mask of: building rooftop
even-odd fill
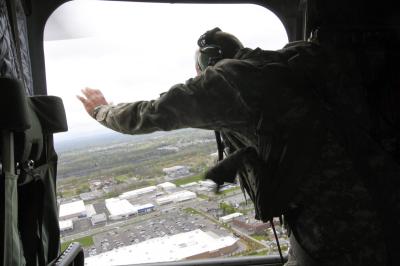
[[[76,215],[77,216],[81,213],[86,212],[86,209],[83,200],[81,200],[77,201],[63,204],[60,205],[59,214],[59,218],[61,219],[65,217],[72,216]]]
[[[220,221],[229,220],[243,215],[242,213],[236,212],[231,214],[230,214],[219,218]]]
[[[159,187],[163,189],[177,188],[176,187],[176,185],[170,182],[163,182],[165,183],[158,184],[157,187]]]
[[[198,183],[202,186],[212,188],[216,187],[216,183],[214,181],[210,180],[206,179],[208,180],[200,180]]]
[[[66,229],[71,229],[73,228],[73,224],[72,220],[65,220],[63,221],[59,221],[59,226],[61,231],[68,230]]]
[[[96,212],[94,207],[93,204],[90,204],[85,206],[87,215],[87,217],[93,217],[91,216],[96,215]]]
[[[195,186],[199,184],[196,182],[192,182],[185,184],[179,186],[183,188],[184,188],[192,186]]]
[[[167,171],[166,172],[170,171],[174,171],[182,169],[187,169],[187,166],[177,165],[178,166],[166,167],[168,168],[163,168],[163,171]]]
[[[143,194],[155,191],[157,189],[156,186],[150,186],[146,187],[130,191],[125,192],[120,195],[119,198],[122,199],[128,199],[134,197],[136,197]]]
[[[138,209],[144,209],[156,207],[152,204],[150,203],[146,203],[148,204],[138,205],[140,206],[134,206]]]
[[[100,222],[106,221],[107,219],[106,215],[105,213],[101,213],[99,214],[93,215],[91,218],[92,223],[95,223],[93,224]]]
[[[133,214],[137,212],[137,207],[134,206],[125,199],[119,200],[121,199],[115,198],[111,198],[105,200],[106,207],[110,213],[110,218],[113,217],[123,216],[126,215]]]
[[[163,202],[174,201],[179,201],[188,199],[195,198],[197,197],[196,193],[186,190],[182,190],[168,195],[157,198],[156,201],[158,204],[162,204]]]
[[[239,240],[233,236],[220,237],[214,234],[210,234],[199,229],[192,231],[174,235],[150,239],[140,243],[116,249],[94,256],[85,258],[85,265],[90,266],[90,265],[101,266],[105,265],[109,266],[114,265],[125,265],[168,261],[178,261],[199,254],[207,252],[215,251],[228,246],[231,246]]]

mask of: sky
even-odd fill
[[[69,129],[68,133],[59,133],[55,136],[56,144],[65,140],[108,132],[107,130],[87,115],[82,105],[76,98],[82,88],[89,87],[102,90],[107,100],[115,103],[154,99],[177,83],[183,83],[188,79],[195,76],[194,53],[196,49],[198,37],[206,31],[218,26],[224,31],[231,33],[238,37],[246,47],[273,50],[282,48],[288,41],[285,30],[280,20],[271,12],[263,7],[250,4],[213,5],[139,3],[127,2],[84,0],[75,0],[64,4],[55,11],[46,23],[44,41],[47,87],[48,94],[61,97],[64,101]]]

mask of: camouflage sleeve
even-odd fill
[[[178,84],[174,86],[168,91],[155,100],[147,101],[141,101],[130,103],[123,103],[116,105],[110,105],[101,107],[97,113],[96,118],[103,125],[116,131],[127,134],[143,134],[161,130],[165,131],[189,127],[206,129],[219,130],[223,128],[228,128],[232,129],[238,127],[248,124],[249,114],[248,108],[243,102],[238,92],[224,77],[219,71],[213,68],[209,68],[202,75],[188,81],[184,84]]]

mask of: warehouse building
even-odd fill
[[[176,189],[176,185],[170,182],[163,182],[165,183],[158,184],[157,187],[158,188],[167,192],[170,191],[172,191]]]
[[[190,191],[184,190],[183,191],[179,191],[166,196],[160,197],[156,199],[156,203],[160,205],[162,205],[174,202],[180,202],[196,198],[197,197],[196,193]]]
[[[91,218],[91,222],[93,226],[104,223],[107,221],[107,218],[105,213],[101,213],[99,214],[93,215]]]
[[[71,220],[62,220],[64,221],[59,221],[60,232],[72,231],[73,229],[73,221]]]
[[[111,220],[115,220],[127,218],[136,214],[137,214],[137,208],[130,203],[125,199],[114,198],[110,198],[105,200],[106,207],[110,214],[109,217]]]
[[[73,219],[75,220],[79,218],[83,218],[87,216],[87,213],[83,200],[62,204],[60,205],[59,212],[59,220],[66,220]]]
[[[190,175],[189,167],[185,166],[177,165],[179,166],[175,166],[167,168],[163,168],[163,172],[165,173],[167,178],[174,179],[187,176]]]
[[[251,233],[260,234],[265,233],[265,230],[270,227],[270,224],[268,223],[264,223],[260,221],[243,216],[239,217],[238,217],[233,220],[233,225],[237,227],[239,227],[246,230],[247,232]]]
[[[88,204],[90,205],[85,205],[87,217],[89,217],[89,218],[93,216],[94,215],[96,215],[96,212],[94,207],[93,204]]]
[[[140,205],[136,207],[137,209],[137,213],[139,214],[143,214],[154,211],[155,206],[153,204],[147,203],[149,204]]]
[[[205,190],[210,191],[215,189],[216,187],[216,183],[214,181],[210,180],[200,180],[198,183],[203,190]]]
[[[173,197],[170,196],[172,195],[167,195],[169,196],[165,196],[156,198],[156,200],[155,200],[158,205],[163,205],[171,203],[173,203]]]
[[[196,186],[200,185],[196,182],[191,182],[189,183],[180,185],[181,188],[187,188]]]
[[[145,187],[143,188],[130,191],[122,193],[119,197],[121,199],[128,199],[135,198],[141,195],[154,192],[158,191],[156,186],[148,186],[150,187]]]
[[[103,192],[99,190],[95,190],[97,191],[94,191],[82,193],[79,196],[80,198],[85,201],[93,200],[102,196],[103,194]]]
[[[237,243],[238,239],[232,236],[221,237],[214,234],[197,229],[193,231],[178,234],[170,236],[166,236],[147,240],[140,243],[115,249],[101,254],[85,258],[85,265],[90,266],[90,265],[99,266],[105,265],[109,266],[116,265],[121,265],[140,264],[171,261],[177,261],[187,259],[192,259],[209,258],[226,255],[235,251],[238,247]]]
[[[219,221],[223,223],[226,223],[231,221],[235,218],[242,216],[244,214],[240,213],[236,212],[237,213],[233,213],[219,218]]]
[[[196,193],[190,191],[184,190],[182,191],[177,192],[171,195],[175,196],[174,197],[174,202],[180,202],[192,199],[195,199],[197,197]]]

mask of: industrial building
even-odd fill
[[[177,192],[171,195],[175,196],[174,197],[174,202],[180,202],[196,198],[197,197],[196,193],[190,191],[184,190],[182,191]]]
[[[59,221],[59,223],[60,231],[63,232],[73,230],[73,221],[71,220],[62,220],[64,221]]]
[[[137,208],[130,203],[125,199],[113,198],[109,198],[111,199],[106,199],[105,202],[106,207],[110,214],[109,217],[112,220],[116,220],[126,218],[133,215],[137,214]]]
[[[265,233],[265,230],[270,227],[270,224],[268,223],[264,223],[260,221],[253,219],[249,219],[248,217],[242,216],[234,219],[232,223],[235,226],[244,229],[250,233],[261,234],[261,233]]]
[[[87,214],[85,206],[83,200],[62,204],[60,205],[59,212],[59,221],[63,220],[74,219],[83,218],[87,216]]]
[[[235,251],[238,247],[237,243],[238,239],[232,236],[221,237],[210,232],[206,232],[199,229],[170,236],[159,237],[147,240],[140,243],[115,249],[101,254],[85,258],[85,265],[103,266],[140,264],[167,261],[177,261],[187,259],[210,258],[229,254]]]
[[[173,203],[173,197],[170,196],[172,195],[169,195],[165,196],[156,198],[156,200],[155,200],[158,205],[163,205],[171,203]]]
[[[149,212],[154,211],[155,206],[152,204],[148,203],[148,204],[141,205],[139,206],[135,206],[137,209],[137,213],[140,214],[144,214]]]
[[[190,175],[189,167],[185,166],[177,165],[179,166],[175,166],[167,168],[163,168],[163,172],[166,174],[167,178],[176,179],[174,178],[184,177]]]
[[[168,191],[172,191],[176,189],[176,185],[170,182],[163,182],[165,183],[158,184],[157,187],[158,188],[168,192]]]
[[[244,214],[240,213],[236,212],[237,213],[233,213],[219,218],[219,221],[223,223],[226,223],[231,221],[235,218],[242,216]]]
[[[102,196],[103,194],[103,192],[99,190],[95,190],[97,191],[94,191],[82,193],[79,196],[80,198],[85,201],[93,200]]]
[[[93,215],[91,218],[91,222],[93,226],[103,223],[107,221],[107,218],[105,213],[101,213],[99,214]]]
[[[89,217],[89,218],[93,216],[94,215],[96,215],[96,212],[94,207],[93,204],[88,204],[90,205],[85,205],[87,217]]]
[[[216,188],[216,183],[211,180],[200,180],[198,183],[199,185],[207,190],[214,190],[212,189]]]
[[[197,197],[196,193],[190,191],[184,190],[180,191],[179,191],[166,196],[160,197],[156,199],[156,203],[160,205],[162,205],[174,202],[180,202],[196,198]]]
[[[180,185],[181,188],[186,188],[193,187],[199,185],[197,182],[191,182],[189,183]]]
[[[130,191],[128,191],[123,193],[118,197],[121,199],[129,199],[137,197],[141,195],[149,193],[156,192],[157,188],[156,186],[148,186],[150,187],[146,187]]]

